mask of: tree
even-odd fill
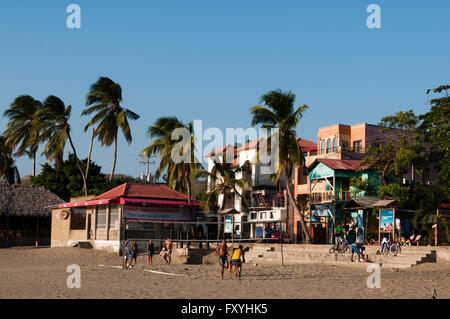
[[[424,178],[428,173],[428,161],[426,160],[424,143],[418,128],[420,121],[413,111],[411,110],[405,112],[399,111],[394,115],[383,117],[379,125],[382,138],[377,138],[372,145],[367,148],[367,153],[362,162],[362,167],[373,169],[377,171],[381,181],[382,186],[386,186],[391,182],[399,179],[412,167]]]
[[[437,169],[439,179],[439,183],[448,193],[450,190],[450,98],[448,94],[450,87],[449,85],[443,85],[435,89],[426,91],[428,95],[432,90],[435,93],[441,93],[445,92],[445,96],[433,99],[430,102],[431,107],[430,111],[419,117],[422,121],[420,128],[424,136],[425,141],[429,142],[431,146],[428,153],[429,159]]]
[[[129,145],[132,141],[131,131],[128,120],[137,120],[139,115],[121,106],[122,98],[122,91],[121,86],[110,79],[106,77],[100,77],[91,87],[86,99],[86,106],[89,106],[83,110],[82,115],[88,115],[95,112],[95,114],[86,126],[85,131],[91,126],[98,124],[95,130],[95,134],[101,143],[101,146],[111,146],[114,142],[114,158],[111,172],[109,180],[113,179],[117,158],[117,144],[119,127]]]
[[[296,128],[304,112],[308,107],[305,103],[297,108],[294,108],[295,94],[291,92],[284,92],[280,90],[275,90],[264,94],[261,98],[260,103],[266,105],[258,105],[251,108],[250,113],[253,116],[252,121],[252,127],[261,123],[263,128],[272,129],[278,129],[279,134],[278,155],[279,164],[276,173],[272,177],[274,181],[278,181],[281,175],[285,174],[285,185],[287,192],[290,205],[293,206],[295,211],[299,217],[301,226],[307,243],[311,243],[311,238],[304,221],[304,217],[297,205],[293,195],[292,174],[294,167],[305,167],[305,160],[296,138]]]
[[[148,157],[154,154],[159,154],[160,158],[160,162],[154,176],[158,179],[165,170],[166,172],[166,180],[169,187],[180,191],[187,192],[188,200],[190,204],[192,195],[191,186],[192,173],[201,167],[200,163],[195,157],[195,139],[192,121],[186,124],[184,124],[175,117],[160,117],[153,125],[148,128],[148,134],[150,138],[156,138],[151,144],[142,151],[143,155]]]
[[[20,95],[11,104],[9,108],[4,112],[4,116],[10,118],[4,133],[5,139],[5,144],[12,149],[16,149],[14,156],[22,156],[27,154],[32,161],[32,176],[35,176],[36,154],[40,141],[40,137],[39,133],[35,128],[35,121],[36,114],[42,106],[41,102],[28,95]]]
[[[44,102],[42,108],[37,113],[36,117],[37,121],[36,128],[41,132],[42,140],[47,142],[43,151],[43,153],[50,161],[58,159],[55,163],[55,166],[60,166],[66,142],[69,140],[79,172],[82,177],[84,193],[87,195],[87,184],[85,174],[81,167],[70,133],[70,126],[69,121],[72,107],[70,105],[66,106],[62,100],[55,96],[49,96]]]
[[[14,161],[11,148],[6,145],[6,141],[4,137],[0,135],[0,178],[7,182],[9,184],[16,184],[14,183],[20,184],[20,175]]]
[[[226,162],[225,157],[223,162],[216,162],[211,172],[203,169],[197,169],[194,173],[194,178],[205,177],[209,177],[214,182],[214,186],[211,190],[207,192],[202,202],[205,210],[210,211],[215,206],[220,195],[222,195],[222,202],[219,210],[222,211],[226,208],[228,194],[233,193],[237,194],[243,201],[245,207],[246,203],[243,193],[247,190],[248,186],[247,182],[241,178],[237,178],[238,173],[246,170],[246,167],[235,167],[231,164]],[[219,213],[219,226],[217,238],[220,238],[222,221]],[[238,192],[238,188],[242,189],[242,193]]]
[[[58,167],[49,165],[48,163],[42,165],[41,173],[35,177],[31,177],[31,184],[37,186],[44,186],[63,199],[67,201],[72,197],[84,196],[84,190],[82,186],[82,181],[74,154],[69,154],[68,158]],[[88,190],[88,195],[99,195],[125,182],[136,182],[136,179],[124,178],[115,178],[111,181],[107,180],[104,174],[101,173],[101,166],[98,165],[91,161],[90,164],[89,176],[87,180]],[[80,159],[79,161],[82,168],[84,169],[87,164],[87,159]]]

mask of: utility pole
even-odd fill
[[[146,173],[145,177],[148,183],[149,181],[150,183],[150,164],[155,164],[155,161],[150,159],[155,157],[157,156],[151,155],[148,156],[144,155],[141,154],[137,156],[139,156],[145,160],[143,161],[139,161],[140,164],[145,164],[146,166]],[[155,178],[153,182],[156,183],[156,182]]]

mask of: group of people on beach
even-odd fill
[[[123,269],[133,268],[133,259],[136,266],[138,251],[137,241],[135,239],[132,243],[128,238],[122,247],[124,259],[123,260]],[[170,264],[172,255],[173,247],[173,243],[168,236],[164,243],[161,253],[163,256],[165,264]],[[153,240],[149,240],[147,244],[147,264],[152,265],[153,258],[155,251],[154,245],[152,241]]]
[[[228,247],[225,239],[223,239],[221,243],[217,248],[215,252],[219,259],[219,264],[221,267],[221,278],[224,279],[224,268],[228,269],[230,273],[234,270],[236,276],[241,277],[242,267],[242,262],[245,262],[244,252],[241,244],[238,248],[235,248],[231,254],[228,251]],[[231,261],[228,260],[228,256],[231,256]]]

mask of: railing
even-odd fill
[[[321,192],[311,193],[310,199],[311,203],[331,202],[334,201],[349,201],[352,196],[356,196],[357,193],[348,191],[329,191],[325,192]]]

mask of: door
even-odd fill
[[[92,214],[88,214],[87,221],[87,239],[90,240],[91,238],[92,229],[91,228],[91,218]]]

